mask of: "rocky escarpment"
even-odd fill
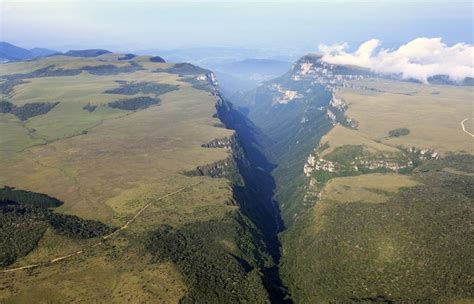
[[[248,107],[245,112],[270,140],[258,140],[267,156],[279,166],[271,172],[276,181],[276,194],[287,228],[280,236],[284,247],[280,273],[297,303],[407,302],[442,302],[438,294],[434,294],[432,286],[446,294],[450,300],[455,295],[464,295],[468,287],[464,269],[452,265],[465,265],[465,231],[456,235],[463,228],[450,223],[465,220],[468,206],[466,199],[455,194],[456,187],[466,193],[468,178],[458,170],[456,174],[443,171],[436,164],[447,161],[439,158],[439,153],[426,147],[409,149],[389,145],[400,141],[393,140],[386,144],[386,140],[395,137],[406,136],[410,131],[405,128],[395,129],[382,136],[389,136],[376,140],[369,136],[349,137],[362,132],[347,129],[358,129],[358,123],[345,116],[349,104],[337,94],[339,89],[359,85],[358,80],[371,76],[367,71],[323,63],[318,56],[305,56],[284,76],[265,83],[238,105]],[[390,185],[395,179],[406,180],[407,176],[425,181],[426,185],[403,189],[397,192],[379,187],[385,182],[377,180],[379,176],[390,177]],[[334,195],[321,199],[322,187],[332,178],[365,174],[367,173],[392,173],[388,174],[371,174],[363,177],[335,179],[333,185],[341,181],[354,182],[335,188],[338,195],[348,195],[339,202]],[[350,139],[328,135],[328,141],[332,146],[319,145],[321,138],[337,124],[345,126],[343,135]],[[389,201],[374,204],[371,198],[372,194],[389,197]],[[453,275],[447,286],[441,276],[433,272]],[[440,249],[459,246],[459,250],[453,251]],[[464,252],[455,259],[450,257],[457,252]],[[357,196],[366,190],[368,197]]]
[[[200,145],[203,147],[210,148],[224,148],[228,150],[232,148],[232,147],[235,143],[236,138],[235,135],[233,135],[229,137],[219,138],[213,140],[208,143]]]
[[[356,80],[361,80],[371,75],[370,71],[357,67],[353,67],[337,65],[332,64],[322,61],[322,57],[317,55],[306,55],[296,62],[292,67],[290,71],[291,75],[293,81],[310,81],[314,84],[322,85],[329,91],[334,92],[339,88],[350,88],[356,86],[353,81]]]
[[[273,167],[259,149],[259,143],[256,138],[260,135],[258,129],[243,115],[238,111],[221,95],[216,77],[212,72],[185,67],[187,71],[197,72],[192,76],[187,76],[181,80],[192,84],[194,88],[207,91],[216,98],[216,116],[223,124],[225,128],[234,130],[234,134],[225,138],[217,138],[207,143],[202,144],[202,148],[214,148],[227,150],[229,155],[226,159],[210,164],[200,166],[185,174],[194,175],[203,175],[218,178],[225,178],[230,179],[234,197],[226,204],[238,205],[241,214],[250,220],[254,229],[252,233],[256,242],[263,241],[265,252],[269,255],[270,261],[262,256],[255,258],[260,261],[258,266],[262,274],[263,281],[272,302],[279,303],[289,302],[287,291],[280,280],[278,267],[280,255],[280,245],[277,234],[283,227],[278,208],[273,199],[273,194],[275,183],[270,173]]]
[[[236,164],[235,160],[235,156],[231,154],[226,159],[215,162],[210,164],[199,166],[195,169],[184,173],[190,176],[207,176],[215,178],[226,178],[230,180],[235,183],[241,184],[241,180]]]
[[[242,180],[242,185],[234,184],[234,192],[236,201],[239,205],[242,213],[251,219],[263,236],[265,246],[272,259],[270,264],[261,265],[264,283],[270,296],[271,301],[275,303],[292,303],[287,289],[280,278],[279,265],[281,254],[281,248],[278,235],[284,228],[279,208],[273,198],[275,186],[275,182],[271,174],[274,167],[259,149],[256,138],[260,133],[244,115],[234,109],[232,105],[226,101],[218,94],[217,108],[218,116],[227,128],[233,128],[236,133],[233,139],[231,149],[237,169]]]
[[[356,172],[360,171],[364,172],[379,169],[386,169],[392,171],[398,172],[403,169],[409,168],[414,166],[414,163],[410,155],[398,154],[377,154],[366,151],[363,146],[351,145],[339,147],[326,157],[321,156],[321,152],[323,152],[326,147],[324,146],[316,148],[314,152],[308,156],[308,158],[303,170],[306,176],[310,176],[319,171],[331,173],[339,173],[352,171]],[[347,155],[347,158],[343,158]]]
[[[344,126],[348,127],[352,129],[357,129],[359,123],[355,119],[349,118],[345,113],[348,108],[347,103],[343,99],[339,97],[333,91],[331,99],[326,109],[326,114],[332,125],[340,124]]]

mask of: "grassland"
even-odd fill
[[[358,121],[360,132],[372,139],[394,146],[429,148],[442,153],[455,152],[473,153],[474,149],[472,138],[462,131],[460,124],[462,120],[471,116],[474,93],[472,87],[439,86],[376,79],[369,79],[357,84],[364,89],[344,89],[339,95],[350,104],[346,115]],[[406,128],[410,131],[409,135],[398,137],[388,137],[389,131],[400,128]]]
[[[334,151],[337,147],[341,147],[345,145],[362,145],[367,150],[371,153],[400,153],[399,149],[373,140],[363,133],[357,130],[350,129],[346,127],[340,125],[336,125],[331,131],[321,138],[321,145],[328,144],[328,148],[323,150],[321,153],[321,157],[327,155]]]
[[[217,138],[232,136],[233,131],[218,127],[219,120],[214,118],[216,98],[207,91],[195,89],[178,75],[153,71],[173,67],[169,64],[150,62],[149,57],[137,57],[132,60],[144,70],[110,75],[94,75],[87,72],[69,76],[29,78],[26,83],[15,86],[11,94],[1,97],[18,106],[34,102],[59,101],[58,105],[48,113],[34,117],[22,122],[10,114],[0,114],[1,149],[0,166],[0,184],[51,195],[65,202],[55,211],[101,221],[113,227],[120,227],[145,205],[153,202],[128,229],[103,244],[90,249],[81,255],[50,266],[0,275],[0,302],[13,303],[28,303],[33,297],[39,302],[145,302],[176,303],[193,289],[193,297],[202,297],[203,291],[195,288],[201,283],[188,279],[194,274],[184,271],[186,265],[172,259],[164,259],[155,251],[146,250],[146,245],[151,233],[164,224],[176,230],[186,227],[195,227],[187,234],[195,237],[209,221],[239,230],[238,207],[227,204],[234,194],[229,180],[206,177],[189,177],[181,173],[227,158],[230,152],[222,148],[205,148],[200,146]],[[132,95],[108,94],[104,92],[120,87],[116,80],[165,84],[179,89],[159,95],[161,104],[134,111],[128,111],[110,108],[107,103],[120,99],[155,95],[139,93]],[[108,54],[94,58],[72,58],[56,56],[34,61],[2,65],[2,76],[30,72],[52,65],[65,70],[107,64],[122,66],[130,64],[116,60],[120,55]],[[78,250],[97,240],[76,240],[65,237],[47,229],[38,246],[24,258],[20,258],[12,267],[47,261]],[[238,244],[243,239],[250,242],[246,234],[230,233],[206,247],[192,250],[191,259],[209,249],[219,252],[217,259],[235,256],[250,262],[254,257],[244,254]],[[265,302],[266,293],[257,270],[251,275],[239,272],[239,280],[248,284],[259,301]],[[199,185],[161,201],[154,202],[157,198],[200,180]],[[211,276],[218,278],[226,275],[224,264],[210,271]],[[98,106],[92,113],[82,108],[88,104]],[[246,293],[240,291],[232,296],[247,297]],[[243,267],[238,262],[235,267]]]
[[[370,203],[381,203],[387,201],[390,197],[391,194],[395,194],[401,187],[412,187],[418,184],[417,182],[409,177],[404,175],[392,174],[368,174],[366,175],[337,178],[330,180],[324,189],[322,196],[328,201],[336,201],[339,203],[364,201]],[[319,208],[321,204],[320,204],[315,208]]]
[[[322,193],[322,198],[313,208],[312,212],[302,216],[289,233],[283,236],[284,254],[282,268],[295,300],[302,303],[359,302],[370,303],[381,301],[390,301],[396,303],[453,303],[457,300],[472,300],[473,294],[469,261],[472,257],[473,244],[469,236],[470,223],[474,214],[472,188],[474,179],[459,172],[465,172],[467,163],[457,159],[443,165],[437,160],[416,170],[412,177],[393,174],[375,174],[353,177],[336,178],[330,181]],[[439,172],[439,167],[461,166],[465,169],[455,173]],[[466,162],[472,162],[471,155]],[[298,237],[293,236],[296,230]]]
[[[347,116],[359,123],[356,130],[337,125],[320,139],[319,157],[339,163],[355,164],[360,158],[362,153],[349,153],[353,150],[394,159],[410,156],[406,153],[407,148],[431,149],[441,154],[442,159],[414,162],[415,169],[400,173],[376,173],[359,171],[352,174],[318,171],[311,174],[320,183],[310,186],[300,186],[282,203],[291,204],[301,200],[309,207],[305,213],[299,212],[293,217],[292,226],[282,235],[283,253],[281,270],[295,302],[302,303],[442,303],[472,302],[474,298],[470,265],[473,244],[468,235],[473,216],[472,175],[471,176],[474,145],[471,137],[462,130],[460,122],[471,115],[472,109],[473,89],[467,87],[435,86],[379,79],[369,79],[355,83],[360,89],[343,89],[337,93],[348,105]],[[305,195],[314,188],[321,192],[320,196],[314,195],[314,202],[307,202]]]

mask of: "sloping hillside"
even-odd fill
[[[36,229],[38,238],[9,265],[0,269],[0,301],[27,303],[33,298],[41,302],[148,302],[171,303],[183,302],[216,303],[232,302],[269,303],[273,286],[267,270],[275,266],[263,232],[252,220],[252,208],[242,200],[250,197],[236,191],[244,180],[233,158],[247,164],[245,151],[240,151],[238,140],[232,145],[214,146],[212,142],[233,138],[234,131],[224,128],[216,114],[216,108],[221,102],[213,76],[209,71],[187,64],[167,64],[147,56],[134,57],[108,53],[92,57],[54,56],[33,61],[3,64],[1,70],[0,171],[0,185],[47,195],[65,203],[55,208],[54,214],[75,216],[104,223],[116,231],[103,237],[97,236],[84,240],[59,233],[53,226],[64,223],[56,220],[52,226],[35,214],[29,229]],[[0,204],[4,213],[11,210]],[[207,171],[198,168],[212,168]]]
[[[262,145],[266,153],[277,166],[273,172],[276,182],[276,194],[287,230],[281,235],[283,250],[281,273],[296,303],[378,303],[451,302],[473,298],[471,270],[468,266],[472,258],[473,244],[469,236],[474,210],[472,168],[474,149],[472,137],[463,130],[461,123],[471,112],[472,90],[467,87],[410,83],[380,78],[356,67],[331,65],[321,61],[318,56],[308,55],[296,62],[288,73],[247,94],[238,104],[248,108],[250,118],[268,138]]]

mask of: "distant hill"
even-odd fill
[[[106,54],[113,53],[109,51],[102,49],[87,49],[83,50],[71,50],[65,53],[64,55],[74,57],[95,57]]]
[[[209,67],[215,71],[221,85],[223,92],[228,96],[238,92],[249,90],[256,87],[263,82],[280,76],[286,73],[290,69],[292,64],[289,62],[272,59],[261,59],[249,58],[243,60],[220,64],[215,64]]]
[[[454,81],[449,78],[449,76],[445,75],[436,75],[428,78],[428,82],[431,84],[451,85],[455,85],[472,86],[474,85],[474,78],[468,77],[461,81]]]
[[[6,42],[0,42],[0,56],[2,59],[11,60],[22,60],[32,58],[32,55],[30,51],[26,49],[22,48]]]
[[[249,75],[256,74],[272,76],[274,77],[282,75],[290,69],[292,63],[288,62],[270,59],[257,59],[251,58],[240,61],[238,61],[222,65],[220,68],[221,71],[226,72],[234,74],[245,74]]]
[[[48,49],[43,48],[39,48],[27,49],[17,46],[7,42],[0,42],[0,61],[9,61],[26,60],[35,58],[40,57],[49,56],[53,54],[60,53],[56,51]]]
[[[38,48],[38,47],[29,50],[33,56],[34,57],[44,57],[53,55],[62,53],[54,50],[43,48]]]

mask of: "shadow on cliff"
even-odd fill
[[[281,248],[278,234],[285,229],[277,202],[274,201],[275,181],[271,173],[277,166],[269,162],[262,151],[262,147],[269,144],[268,140],[246,116],[234,108],[233,105],[219,96],[220,100],[216,106],[219,119],[224,123],[227,128],[235,130],[236,134],[236,146],[233,147],[235,160],[245,185],[234,185],[234,193],[242,212],[262,231],[267,251],[271,254],[274,264],[270,267],[262,267],[265,286],[270,295],[272,303],[292,303],[287,290],[280,277],[278,267],[281,256]]]

